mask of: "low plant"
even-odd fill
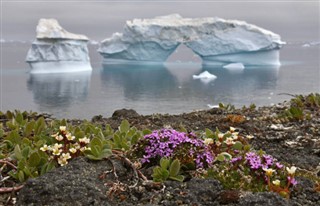
[[[153,170],[153,175],[152,173],[153,181],[156,182],[163,182],[170,179],[171,180],[182,182],[184,180],[184,176],[180,174],[181,170],[180,172],[181,167],[180,162],[178,159],[172,160],[164,157],[160,159],[160,166],[156,166]]]
[[[192,133],[179,132],[175,130],[171,129],[164,129],[160,130],[155,130],[150,134],[143,136],[145,137],[138,142],[133,149],[137,157],[141,159],[141,163],[149,165],[149,166],[154,165],[163,157],[174,159],[178,159],[180,163],[188,168],[206,168],[210,166],[213,162],[214,158],[208,148],[201,139],[198,138]]]
[[[243,137],[231,127],[226,133],[222,133],[217,129],[215,133],[207,129],[204,141],[210,145],[208,145],[212,152],[216,154],[216,162],[207,171],[204,176],[206,177],[213,178],[220,180],[224,187],[230,189],[243,189],[253,191],[273,191],[288,198],[290,194],[289,188],[297,184],[297,182],[294,177],[295,167],[287,168],[270,155],[265,154],[262,150],[258,151],[252,150],[250,145],[248,142],[254,137],[250,136]]]

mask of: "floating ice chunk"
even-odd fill
[[[311,41],[313,42],[309,42],[302,45],[302,47],[310,47],[320,45],[320,41]]]
[[[215,108],[219,108],[219,105],[215,105],[207,104],[207,105],[210,109]]]
[[[212,74],[207,71],[205,71],[203,72],[198,75],[193,75],[193,79],[199,79],[202,81],[200,82],[206,83],[206,84],[211,82],[212,81],[213,81],[218,77]]]
[[[234,69],[243,70],[245,68],[243,64],[241,63],[230,63],[232,64],[228,64],[224,66],[223,67],[223,68],[228,69]]]

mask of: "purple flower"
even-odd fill
[[[212,164],[214,159],[208,147],[204,144],[203,140],[197,138],[194,133],[189,133],[179,132],[175,130],[171,129],[163,129],[161,130],[155,130],[150,134],[143,137],[147,141],[147,145],[145,148],[145,154],[140,162],[144,163],[148,163],[151,159],[164,157],[174,158],[177,153],[182,150],[183,151],[188,150],[186,154],[181,155],[189,155],[194,158],[197,168],[207,166]]]
[[[238,157],[233,158],[229,161],[234,164],[235,163],[242,160],[242,157],[240,156]]]
[[[275,164],[278,169],[282,169],[284,166],[280,163],[278,162]]]
[[[263,158],[265,166],[268,167],[272,165],[274,161],[272,156],[270,155],[263,155]]]
[[[293,185],[294,186],[298,183],[296,179],[293,177],[288,176],[287,178],[289,183]]]
[[[256,169],[254,170],[261,168],[262,168],[263,165],[262,165],[260,156],[253,152],[248,152],[246,155],[245,160],[246,158],[247,162],[249,165],[251,169]]]

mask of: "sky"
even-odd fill
[[[280,34],[283,40],[288,41],[319,41],[320,37],[320,14],[319,1],[310,1],[306,0],[302,1],[243,1],[239,0],[235,1],[156,1],[93,1],[79,0],[75,1],[29,0],[22,0],[18,1],[10,0],[1,0],[1,39],[8,40],[32,41],[35,37],[35,32],[36,26],[40,18],[55,18],[59,21],[60,25],[68,31],[73,33],[84,34],[93,40],[100,41],[111,36],[115,32],[121,32],[126,20],[130,20],[136,18],[152,18],[156,16],[166,15],[174,13],[178,13],[184,17],[218,17],[228,19],[234,19],[243,20],[274,32]]]

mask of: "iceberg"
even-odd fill
[[[198,75],[194,75],[192,76],[194,80],[195,79],[200,79],[200,81],[207,84],[208,83],[216,79],[218,77],[212,74],[207,71],[205,71],[203,72]]]
[[[106,39],[101,42],[98,52],[105,58],[117,61],[121,60],[149,62],[165,62],[180,44],[184,44],[203,60],[203,64],[218,64],[225,65],[226,63],[241,62],[245,65],[270,65],[279,64],[279,50],[285,42],[282,41],[279,35],[254,25],[238,20],[226,20],[218,17],[196,18],[184,18],[177,14],[172,15],[156,17],[152,19],[136,19],[126,22],[122,33],[114,33],[111,37]]]
[[[83,71],[92,70],[90,63],[90,57],[89,59],[87,44],[89,40],[85,35],[74,34],[67,31],[60,26],[57,20],[53,19],[40,19],[36,31],[36,39],[33,43],[27,54],[26,61],[30,64],[32,69],[30,73],[57,73],[66,72]]]

